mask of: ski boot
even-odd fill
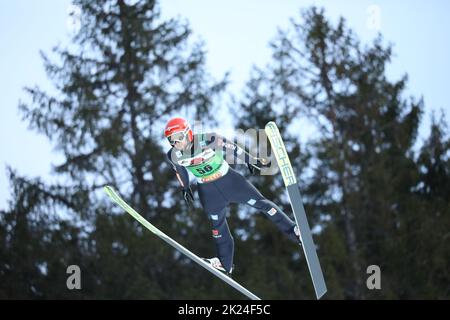
[[[234,264],[232,267],[230,271],[228,271],[225,269],[220,261],[220,259],[216,257],[212,258],[202,258],[203,260],[209,264],[214,268],[220,271],[226,275],[230,277],[234,269]]]
[[[294,228],[294,232],[298,239],[299,245],[302,246],[301,238],[300,237],[300,233],[299,229],[297,225],[295,225]]]

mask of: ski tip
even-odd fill
[[[105,192],[109,195],[113,194],[114,193],[114,189],[110,186],[108,186],[110,185],[106,186],[103,188]]]
[[[269,121],[265,126],[265,130],[268,135],[271,134],[279,134],[279,130],[278,127],[274,121]]]
[[[273,121],[269,121],[265,126],[265,128],[271,127],[275,126],[276,128],[276,123]]]

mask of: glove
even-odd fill
[[[251,163],[247,163],[247,166],[250,172],[250,174],[255,175],[257,171],[260,171],[262,166],[263,167],[266,166],[270,166],[271,161],[265,158],[256,158],[256,157],[252,159],[255,160],[256,160],[256,164]],[[252,162],[254,162],[253,160]]]
[[[254,164],[248,163],[247,162],[247,166],[251,175],[255,175],[258,170],[259,170],[261,169]]]
[[[190,187],[186,188],[188,189],[182,189],[183,195],[183,197],[186,202],[188,206],[193,206],[194,201],[194,197],[192,191]]]

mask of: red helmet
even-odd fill
[[[174,118],[169,120],[165,127],[164,134],[167,139],[168,139],[170,144],[173,145],[178,141],[183,141],[187,135],[189,142],[193,142],[193,133],[187,120],[180,118]]]

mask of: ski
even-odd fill
[[[295,175],[291,164],[283,141],[277,126],[273,121],[266,123],[265,131],[269,139],[272,149],[272,151],[276,159],[289,195],[290,200],[296,223],[300,231],[300,236],[304,253],[306,258],[316,295],[317,299],[320,299],[327,291],[325,282],[319,260],[317,254],[315,245],[312,238],[312,234],[309,226]]]
[[[207,270],[249,298],[253,300],[261,300],[261,299],[234,280],[211,266],[195,254],[171,238],[149,222],[124,201],[111,186],[105,186],[104,190],[112,200],[139,222],[146,228],[168,244]]]

